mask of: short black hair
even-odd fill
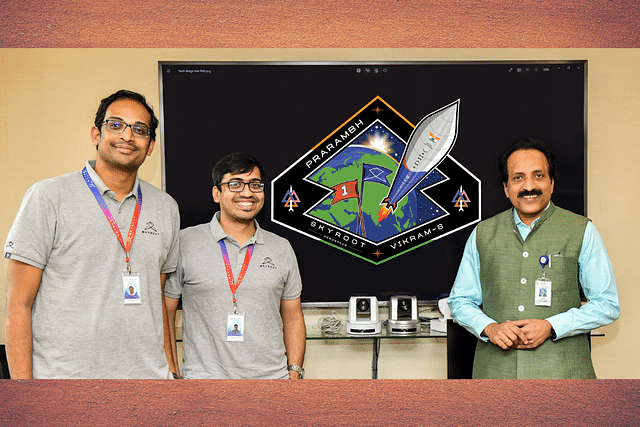
[[[498,159],[498,169],[500,177],[502,183],[507,184],[509,176],[508,167],[508,160],[511,154],[519,150],[526,150],[533,149],[539,151],[545,155],[548,165],[548,173],[552,181],[555,181],[556,175],[556,160],[554,152],[551,149],[544,141],[533,138],[525,138],[523,139],[519,139],[508,146]]]
[[[228,173],[233,175],[251,172],[256,166],[260,173],[262,182],[264,181],[265,175],[264,169],[257,159],[250,155],[239,152],[238,152],[227,155],[218,161],[213,168],[212,173],[213,185],[219,187],[224,175]]]
[[[100,130],[105,118],[107,108],[115,101],[121,99],[130,99],[138,102],[143,105],[150,115],[151,119],[149,124],[150,132],[150,140],[155,140],[156,132],[159,122],[153,110],[147,102],[145,97],[139,93],[127,90],[119,90],[106,98],[102,99],[99,107],[96,113],[94,124]]]

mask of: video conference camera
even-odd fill
[[[405,335],[416,334],[421,331],[421,323],[418,314],[418,306],[417,297],[413,296],[400,295],[398,296],[391,296],[389,304],[389,318],[387,324],[387,332],[390,334]]]
[[[356,334],[360,335],[369,334],[379,334],[382,330],[382,323],[379,318],[378,301],[375,296],[352,296],[349,301],[348,319],[346,328],[347,334]]]

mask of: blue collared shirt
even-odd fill
[[[616,282],[603,240],[590,220],[585,230],[579,260],[580,282],[585,296],[588,302],[579,308],[574,308],[547,318],[555,331],[558,339],[583,333],[611,323],[619,317],[620,309]],[[480,336],[487,326],[496,321],[484,314],[480,308],[483,302],[480,280],[480,262],[476,242],[477,226],[467,241],[459,269],[448,302],[454,320],[479,338],[487,341],[488,337]],[[537,219],[529,226],[523,223],[513,208],[514,218],[518,229],[524,241],[536,223]]]

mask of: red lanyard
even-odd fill
[[[82,171],[84,179],[102,210],[112,229],[119,241],[125,251],[128,274],[131,274],[131,270],[129,252],[133,242],[135,235],[140,214],[142,202],[142,194],[140,184],[138,187],[138,196],[136,205],[128,233],[126,244],[123,239],[122,235],[114,218],[107,206],[100,192],[89,175],[86,166]]]
[[[242,281],[244,277],[253,253],[254,246],[253,244],[248,247],[245,257],[237,282],[234,281],[231,265],[226,246],[223,239],[219,241],[221,249],[226,272],[230,289],[232,293],[233,299],[234,313],[237,313],[237,305],[236,292]]]

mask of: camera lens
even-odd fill
[[[397,313],[398,319],[410,319],[412,316],[412,302],[410,298],[399,298],[397,304]]]
[[[361,298],[363,299],[358,299],[356,303],[357,307],[357,311],[362,312],[366,312],[370,310],[370,303],[369,299]]]
[[[398,303],[398,307],[400,311],[406,312],[411,310],[411,300],[409,299],[400,299]]]

